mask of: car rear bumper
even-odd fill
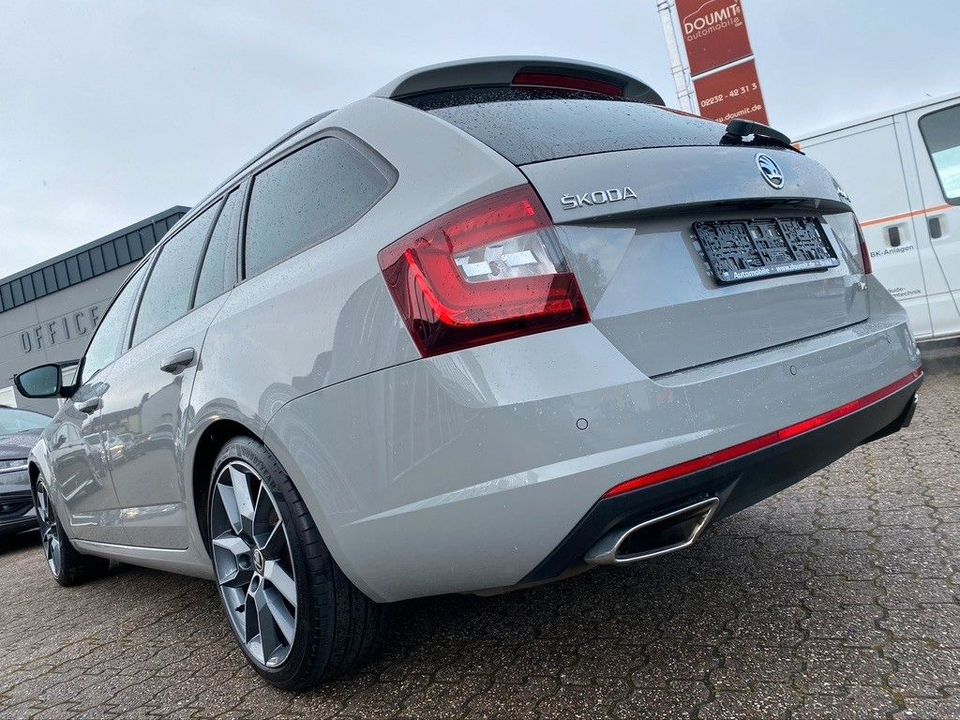
[[[599,541],[619,528],[629,529],[649,518],[659,517],[707,499],[715,498],[719,501],[708,519],[710,523],[746,508],[782,490],[827,466],[858,446],[899,431],[910,424],[918,401],[917,391],[922,381],[922,373],[908,375],[903,386],[865,407],[796,437],[680,477],[609,497],[602,497],[551,554],[524,578],[521,584],[536,584],[562,576],[586,565],[584,559]]]
[[[265,438],[300,490],[334,558],[349,578],[374,600],[391,601],[418,596],[508,587],[560,574],[599,538],[577,527],[604,528],[635,513],[656,510],[702,490],[691,478],[608,506],[622,509],[588,520],[604,493],[624,481],[728,448],[852,402],[909,375],[919,367],[919,356],[901,308],[881,293],[871,297],[871,318],[863,323],[782,346],[654,378],[645,376],[591,323],[411,362],[349,380],[289,401],[270,419]],[[858,418],[795,442],[809,455],[778,466],[783,448],[771,449],[751,473],[707,477],[711,490],[726,492],[722,513],[729,513],[772,493],[836,459],[869,437],[887,430],[907,405],[908,393]]]

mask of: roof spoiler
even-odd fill
[[[457,89],[484,87],[502,87],[517,84],[546,87],[561,87],[616,95],[628,100],[660,105],[665,105],[662,97],[644,82],[612,68],[587,62],[559,58],[530,56],[526,57],[492,57],[469,59],[429,66],[405,73],[373,93],[373,97],[397,99],[428,93]],[[550,78],[558,80],[555,85]],[[604,88],[614,91],[606,92]]]

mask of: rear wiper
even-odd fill
[[[740,119],[734,119],[727,124],[725,133],[720,141],[720,145],[742,145],[746,144],[787,148],[796,150],[788,136],[766,125],[752,121]]]

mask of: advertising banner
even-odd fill
[[[701,116],[723,122],[736,118],[743,118],[768,124],[768,121],[744,16],[741,0],[675,0],[677,18],[698,103],[697,110]]]
[[[695,76],[750,56],[752,52],[740,0],[675,0],[691,75]]]
[[[726,123],[735,118],[745,119],[768,124],[768,120],[754,60],[748,61],[693,80],[698,102],[698,111],[701,116],[721,122]]]

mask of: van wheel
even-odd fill
[[[76,585],[106,574],[109,568],[110,560],[81,554],[75,549],[64,531],[58,518],[45,481],[41,475],[35,484],[33,494],[34,504],[39,526],[43,551],[52,575],[59,584],[66,587]]]
[[[210,548],[222,602],[236,639],[253,668],[275,686],[287,690],[304,689],[349,672],[366,662],[380,647],[384,633],[384,608],[369,599],[345,577],[330,555],[304,503],[282,466],[267,448],[250,437],[238,437],[228,441],[215,462],[210,484],[209,505]]]

